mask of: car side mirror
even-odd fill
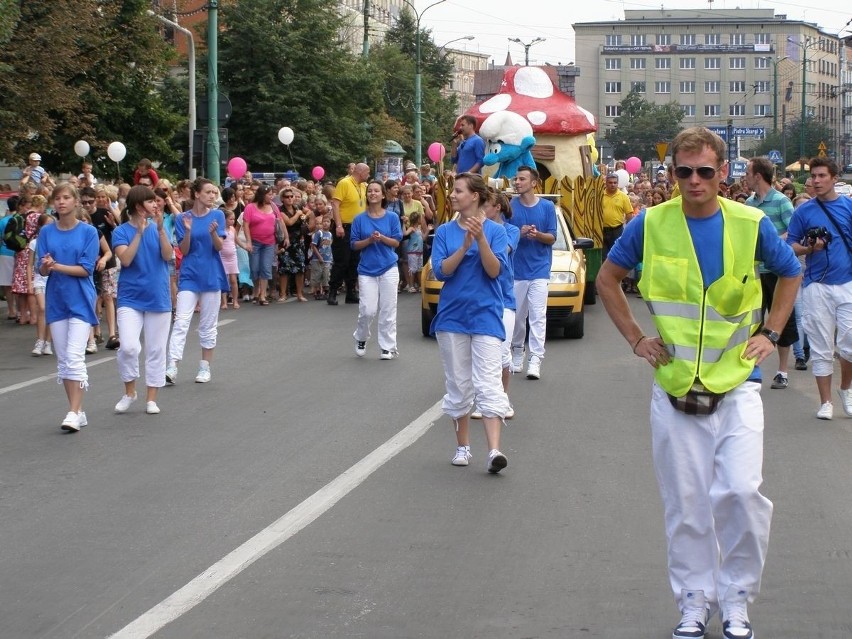
[[[575,250],[588,250],[594,248],[594,241],[589,238],[577,238],[573,240],[572,245]]]

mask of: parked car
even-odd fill
[[[586,261],[583,250],[594,248],[593,240],[586,238],[574,238],[570,225],[557,207],[557,237],[553,247],[553,259],[548,289],[547,312],[547,329],[550,334],[561,334],[569,338],[582,338],[584,333],[584,307],[588,300],[588,294],[594,295],[594,288],[586,286]],[[421,276],[421,328],[424,336],[429,336],[431,322],[437,312],[441,290],[443,283],[435,279],[430,260],[424,266]]]

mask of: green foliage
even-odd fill
[[[644,100],[637,91],[631,91],[621,102],[621,115],[614,119],[615,127],[607,132],[606,138],[613,146],[614,157],[621,159],[635,156],[644,161],[652,160],[657,157],[656,144],[660,142],[670,142],[681,129],[683,114],[679,104],[675,102],[660,105]]]
[[[789,121],[777,131],[770,131],[766,136],[752,151],[755,156],[767,155],[770,150],[776,149],[786,154],[783,167],[799,160],[801,155],[802,127],[802,119]],[[833,129],[823,122],[819,122],[814,118],[804,118],[804,155],[806,162],[810,158],[818,155],[820,143],[824,143],[831,149],[832,141],[836,139],[836,135]]]

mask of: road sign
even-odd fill
[[[766,127],[732,127],[732,135],[739,137],[757,137],[761,138],[765,137]],[[727,127],[721,126],[708,126],[707,128],[724,139],[727,139]]]
[[[827,147],[824,142],[821,141],[818,146],[818,156],[821,157],[826,157],[826,153]]]
[[[775,149],[769,151],[768,158],[772,163],[777,164],[782,164],[783,160],[780,150],[773,150]]]
[[[732,178],[739,178],[745,176],[747,167],[747,162],[741,161],[732,161],[730,167],[731,165],[731,170],[730,174]]]
[[[660,163],[664,162],[666,155],[668,151],[668,143],[664,142],[660,142],[656,144],[656,149]]]

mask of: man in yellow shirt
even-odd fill
[[[332,202],[335,231],[331,246],[333,259],[331,270],[327,303],[331,305],[338,305],[337,293],[341,283],[345,283],[346,289],[345,303],[357,304],[359,301],[356,289],[358,260],[360,253],[350,247],[350,236],[351,224],[355,216],[366,210],[366,183],[370,174],[370,167],[364,163],[357,163],[351,174],[341,179],[337,184]]]
[[[627,195],[618,188],[619,177],[613,173],[606,176],[606,188],[602,199],[603,221],[603,259],[605,259],[616,240],[621,236],[627,216],[633,214],[633,208]]]

